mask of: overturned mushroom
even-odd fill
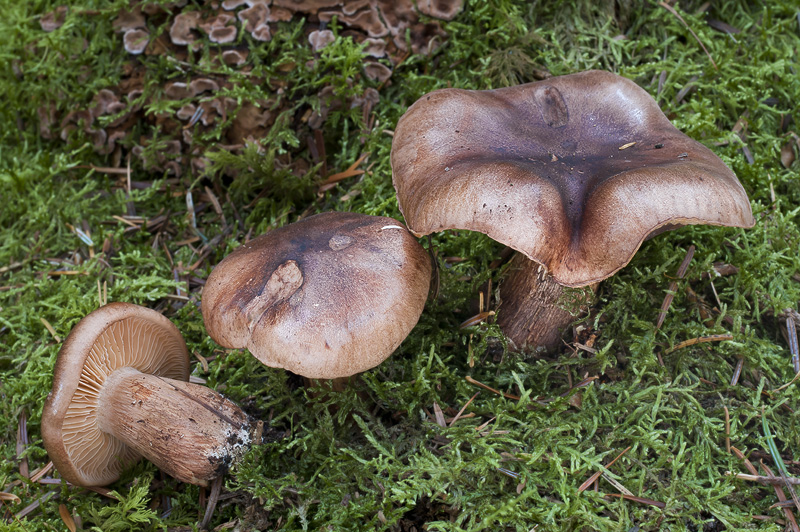
[[[54,371],[53,388],[46,401],[42,416],[42,434],[45,448],[61,476],[77,486],[101,486],[115,482],[125,468],[144,457],[178,480],[204,486],[227,471],[232,462],[248,448],[252,430],[248,417],[234,404],[210,388],[186,382],[189,376],[189,361],[186,346],[176,327],[164,316],[153,310],[126,303],[111,303],[87,315],[72,330],[60,350]]]
[[[317,215],[272,231],[241,246],[214,268],[204,288],[202,310],[206,329],[214,340],[228,348],[246,348],[265,365],[287,369],[308,378],[330,379],[348,377],[377,366],[397,348],[417,322],[424,306],[430,283],[431,267],[428,255],[406,229],[393,219],[350,213],[331,212]]]
[[[439,90],[422,97],[400,118],[393,140],[391,160],[399,204],[411,231],[418,235],[454,228],[480,231],[520,252],[501,288],[502,302],[498,322],[518,349],[554,348],[560,338],[560,330],[574,318],[558,306],[563,286],[578,287],[594,284],[614,274],[628,263],[647,237],[688,223],[749,227],[754,223],[746,193],[732,171],[708,148],[684,135],[671,124],[648,93],[629,80],[607,72],[590,71],[493,91]]]

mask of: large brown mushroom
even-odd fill
[[[674,128],[648,93],[628,79],[603,71],[589,71],[508,88],[486,91],[445,89],[432,92],[413,104],[399,121],[393,140],[391,161],[398,202],[411,231],[417,235],[455,228],[482,232],[520,252],[501,288],[501,311],[497,319],[507,336],[519,349],[552,348],[559,343],[562,328],[575,319],[558,304],[564,287],[581,287],[597,283],[625,267],[647,237],[681,225],[696,224],[749,227],[754,224],[748,197],[735,175],[712,151]]]
[[[41,423],[44,446],[60,475],[73,484],[83,486],[102,486],[115,482],[125,468],[144,457],[178,480],[204,486],[226,472],[231,463],[247,449],[251,439],[252,427],[247,415],[232,402],[209,388],[189,382],[189,359],[185,343],[177,329],[167,318],[154,310],[127,303],[111,303],[87,315],[71,331],[60,350],[54,371],[53,387],[45,403]]]
[[[240,246],[215,267],[208,279],[203,291],[202,312],[208,334],[223,347],[246,348],[265,365],[286,369],[308,378],[332,379],[348,377],[377,366],[396,349],[418,321],[429,290],[431,267],[428,255],[406,228],[393,219],[352,213],[329,212],[317,215],[272,231]]]

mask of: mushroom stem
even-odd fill
[[[130,367],[122,367],[108,376],[100,393],[101,403],[107,406],[98,410],[97,421],[100,430],[117,438],[155,464],[158,468],[181,481],[207,487],[212,480],[224,474],[233,462],[247,450],[252,439],[253,427],[247,415],[235,404],[210,388],[182,381],[146,374]]]
[[[565,328],[587,310],[597,289],[598,283],[590,284],[591,294],[586,291],[582,299],[568,300],[565,296],[565,287],[557,283],[544,267],[518,252],[512,259],[500,288],[501,310],[498,314],[498,324],[516,349],[532,352],[542,352],[551,351],[559,346]]]

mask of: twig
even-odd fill
[[[344,171],[334,174],[325,179],[321,185],[321,190],[327,190],[326,185],[332,185],[344,179],[358,175],[363,174],[365,170],[355,170],[366,158],[369,154],[364,154]]]
[[[660,309],[656,325],[656,329],[659,329],[665,320],[667,312],[674,298],[675,292],[677,289],[677,281],[675,280],[670,282],[667,292]],[[695,246],[691,245],[688,249],[684,258],[677,272],[677,278],[680,279],[684,277],[695,251]]]
[[[800,532],[800,527],[797,523],[791,508],[787,507],[783,507],[782,509],[786,518],[790,525],[793,532]],[[773,485],[773,488],[779,501],[783,502],[788,501],[781,487],[777,485]],[[782,475],[781,479],[786,487],[789,488],[792,495],[792,499],[796,505],[798,504],[796,495],[794,489],[791,484],[787,483],[787,478]],[[761,466],[769,476],[774,476],[769,467],[762,462],[759,462]]]
[[[800,372],[798,372],[792,380],[776,389],[772,390],[771,393],[774,393],[782,390],[790,386],[791,385],[800,378]]]
[[[458,421],[466,409],[474,400],[478,396],[480,392],[478,390],[467,402],[459,411],[449,424],[451,428],[455,422]]]
[[[596,481],[603,472],[603,469],[596,472],[579,487],[578,490],[580,492],[584,491]],[[607,469],[610,467],[629,450],[630,450],[631,446],[628,446],[611,461],[602,468]]]
[[[441,427],[446,428],[447,426],[442,409],[435,400],[433,406],[434,414],[436,423]]]
[[[666,351],[665,350],[665,354],[669,354],[675,351],[695,344],[712,342],[721,341],[726,341],[733,340],[733,336],[728,334],[724,335],[712,335],[699,337],[683,341],[676,345],[672,348]]]
[[[27,506],[21,510],[16,514],[15,519],[20,520],[34,511],[39,508],[40,505],[50,499],[56,492],[60,491],[60,487],[59,489],[55,489],[47,493]]]
[[[657,501],[650,499],[633,495],[625,494],[606,494],[605,497],[618,497],[635,502],[648,505],[655,506],[662,509],[666,507],[666,504],[663,502]]]
[[[212,517],[217,504],[219,500],[223,478],[222,476],[221,476],[212,481],[210,494],[208,498],[207,504],[204,516],[202,521],[199,525],[199,529],[206,529]]]
[[[728,407],[724,405],[725,421],[725,439],[727,452],[730,454],[731,453],[730,432],[730,416]]]
[[[734,454],[743,461],[745,467],[752,475],[742,477],[743,474],[736,474],[737,478],[742,478],[748,480],[762,481],[758,478],[764,478],[768,479],[773,478],[779,480],[788,486],[791,481],[788,477],[786,478],[774,477],[769,469],[763,463],[761,464],[769,474],[769,477],[760,477],[755,467],[744,455],[740,450],[735,447],[730,447]],[[794,532],[800,532],[798,525],[790,508],[783,508],[784,513]],[[773,485],[777,497],[782,501],[786,500],[785,496],[781,487],[777,485]],[[772,483],[772,480],[767,483]]]
[[[30,478],[29,466],[27,457],[23,456],[25,449],[29,443],[27,424],[27,415],[24,409],[20,412],[17,432],[16,453],[16,457],[19,461],[19,474],[25,478]]]
[[[755,467],[745,456],[738,448],[732,446],[731,450],[734,454],[736,456],[743,461],[745,467],[753,476],[758,476],[758,472]]]
[[[519,473],[514,472],[506,468],[500,467],[495,468],[500,472],[510,477],[515,479],[519,479],[520,476]]]
[[[30,478],[30,482],[37,482],[54,467],[53,461],[49,461],[45,466],[33,472]]]
[[[679,19],[679,20],[690,32],[696,40],[700,45],[708,57],[716,71],[718,68],[711,55],[703,43],[696,34],[686,22],[680,14],[671,6],[662,0],[659,4],[662,7],[666,9]]]
[[[486,428],[490,423],[496,419],[496,416],[494,416],[491,418],[475,429],[475,430],[479,432]]]
[[[795,373],[800,373],[800,350],[798,350],[798,341],[796,328],[794,320],[791,316],[786,316],[786,326],[790,350],[792,357],[791,359]]]
[[[61,343],[61,339],[60,338],[52,326],[45,318],[41,317],[40,316],[40,320],[45,327],[53,337],[56,341],[56,343]]]
[[[800,485],[800,478],[794,477],[787,477],[785,480],[778,476],[770,475],[772,476],[766,476],[754,474],[736,473],[728,471],[726,475],[735,477],[742,480],[757,482],[766,485],[777,485],[781,486],[787,483],[794,485]]]
[[[459,329],[464,329],[464,328],[477,325],[489,317],[495,315],[495,311],[489,311],[487,312],[482,312],[469,318],[460,324]]]
[[[604,479],[610,483],[619,491],[624,495],[633,496],[633,493],[629,490],[622,484],[611,477],[607,472],[603,471],[601,475]]]
[[[470,376],[466,376],[465,379],[468,383],[478,386],[486,390],[502,396],[509,399],[516,400],[520,400],[520,397],[512,394],[505,393],[490,387],[476,380]]]
[[[124,168],[108,167],[100,167],[92,165],[77,165],[72,168],[83,169],[90,169],[102,173],[122,175],[126,175],[129,171]]]
[[[731,379],[731,386],[735,386],[738,382],[742,371],[744,362],[744,357],[738,359],[737,364]]]

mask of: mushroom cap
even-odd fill
[[[427,253],[406,228],[393,219],[352,213],[329,212],[317,215],[272,231],[240,246],[216,266],[207,281],[203,291],[202,312],[207,331],[215,341],[228,348],[246,348],[265,365],[286,369],[309,378],[337,378],[357,374],[378,365],[396,349],[418,321],[429,290],[431,266]]]
[[[51,459],[63,478],[76,485],[89,486],[107,485],[117,480],[122,470],[139,459],[140,455],[116,438],[98,429],[96,410],[103,407],[99,400],[103,386],[108,375],[118,368],[131,367],[141,372],[184,381],[189,379],[189,358],[185,342],[176,327],[166,317],[151,309],[128,303],[111,303],[94,311],[79,321],[67,337],[59,352],[54,371],[53,387],[44,405],[41,426],[44,445]]]
[[[584,286],[605,279],[626,265],[649,234],[683,225],[700,224],[747,227],[755,225],[748,198],[736,176],[712,151],[674,128],[649,94],[630,80],[605,71],[588,71],[508,88],[485,91],[446,89],[431,92],[413,104],[398,122],[393,139],[391,158],[394,184],[400,207],[411,231],[418,235],[455,228],[482,232],[545,266],[558,283],[568,286]]]

